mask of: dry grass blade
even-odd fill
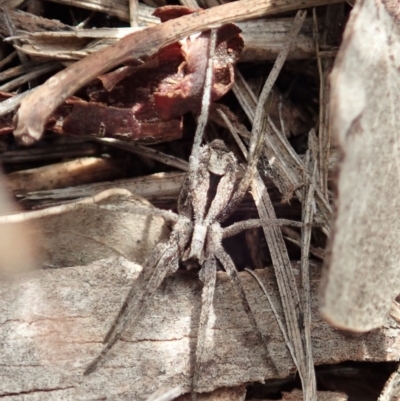
[[[6,215],[0,216],[0,223],[15,223],[33,219],[40,218],[46,216],[54,215],[67,212],[75,209],[84,205],[89,205],[97,203],[111,196],[124,196],[129,197],[133,195],[129,190],[113,188],[102,192],[95,195],[91,197],[85,198],[75,202],[47,208],[42,210],[34,211],[23,212],[10,215]]]
[[[247,268],[245,270],[251,275],[252,275],[259,285],[266,297],[269,305],[273,313],[283,337],[286,345],[294,362],[296,360],[296,356],[290,340],[286,331],[285,325],[280,316],[269,293],[268,292],[257,274],[253,271]]]
[[[319,40],[318,23],[315,9],[313,9],[314,32],[317,61],[318,71],[320,79],[320,87],[319,100],[320,104],[319,117],[319,165],[321,174],[320,175],[320,188],[326,199],[328,199],[328,172],[329,156],[331,140],[331,134],[328,123],[327,114],[327,83],[324,76],[321,57],[319,49],[319,45],[318,38]]]
[[[300,306],[300,301],[294,276],[290,266],[290,261],[286,249],[282,234],[279,227],[269,225],[268,220],[276,218],[274,209],[268,193],[260,176],[258,175],[253,179],[252,189],[252,193],[261,219],[264,223],[262,227],[270,251],[274,269],[278,285],[286,322],[288,337],[292,344],[296,358],[294,362],[299,372],[302,382],[304,382],[304,366],[302,366],[302,359],[297,359],[304,356],[301,334],[298,324],[301,315]]]
[[[306,168],[298,155],[294,150],[283,133],[275,127],[270,119],[269,124],[265,126],[265,130],[269,133],[265,137],[265,146],[263,152],[268,160],[274,160],[274,165],[269,167],[276,173],[272,178],[275,184],[280,190],[284,196],[291,196],[293,192],[300,201],[303,201],[303,192],[299,190],[303,183],[301,172]],[[256,97],[241,75],[237,73],[237,79],[233,88],[234,92],[250,121],[254,121],[254,117],[256,104]],[[329,226],[331,213],[331,208],[321,190],[317,187],[316,194],[316,200],[319,213],[315,216],[315,220],[323,224],[323,229],[325,233],[329,233]]]
[[[143,28],[112,28],[82,29],[70,31],[39,31],[39,27],[34,26],[29,34],[22,32],[17,36],[21,44],[17,48],[31,57],[48,58],[52,60],[78,60],[116,42],[121,38]],[[238,27],[242,30],[242,35],[245,45],[241,58],[242,62],[275,60],[285,38],[290,29],[290,22],[285,18],[271,20],[263,19],[237,23]],[[307,18],[302,30],[291,49],[288,59],[307,59],[315,56],[315,49],[312,37],[312,20]],[[82,48],[82,38],[86,38],[89,42]],[[68,48],[63,44],[68,42]],[[151,25],[157,25],[156,21]]]
[[[159,49],[180,39],[194,32],[208,29],[213,26],[257,17],[261,16],[295,9],[326,4],[326,0],[310,0],[304,4],[297,1],[288,2],[283,0],[274,1],[266,0],[241,0],[240,2],[230,3],[168,21],[162,24],[132,34],[122,39],[118,43],[88,57],[74,64],[51,78],[36,91],[23,100],[17,115],[17,126],[15,132],[15,136],[25,143],[29,144],[41,137],[45,123],[55,109],[67,98],[92,79],[131,58],[138,58],[153,54]]]
[[[280,229],[278,227],[268,225],[268,219],[276,219],[275,212],[264,184],[258,172],[253,180],[252,187],[252,193],[260,216],[263,223],[263,229],[269,248],[271,255],[282,302],[286,324],[286,330],[289,340],[292,345],[294,354],[294,362],[298,370],[302,384],[305,400],[316,400],[316,390],[315,377],[312,381],[314,367],[312,363],[312,358],[307,358],[307,352],[304,347],[302,339],[305,335],[303,327],[299,327],[299,323],[302,319],[303,308],[301,304],[294,275],[290,267],[290,262]],[[253,127],[253,134],[257,132],[262,132],[267,124],[267,114],[263,103],[266,101],[265,92],[268,93],[269,88],[266,84],[261,94],[255,115]],[[290,47],[291,42],[301,26],[302,21],[305,17],[305,14],[298,13],[292,29],[292,33],[288,39],[287,47]],[[278,58],[281,64],[285,58]]]
[[[19,87],[25,83],[30,81],[42,75],[60,68],[60,64],[58,62],[54,63],[55,62],[51,62],[46,64],[40,65],[35,68],[30,68],[30,72],[27,73],[19,77],[0,86],[0,91],[11,92]]]
[[[313,129],[309,134],[309,149],[306,156],[306,166],[308,166],[307,176],[305,182],[309,181],[306,187],[302,211],[302,221],[303,223],[301,241],[301,254],[302,292],[303,328],[302,332],[305,351],[305,367],[303,387],[303,391],[305,395],[305,400],[317,400],[317,391],[311,339],[311,307],[310,284],[310,280],[309,257],[311,240],[312,226],[315,204],[315,195],[317,168],[317,155],[313,153],[313,145],[317,140]]]
[[[171,166],[183,171],[188,171],[188,162],[179,158],[158,151],[152,148],[140,145],[136,145],[131,143],[114,138],[97,138],[96,140],[103,143],[106,143],[117,148],[124,149],[136,154],[147,157],[151,160],[156,160],[166,165]]]
[[[303,301],[308,303],[305,308],[308,327],[299,327],[305,307],[301,304],[294,275],[290,267],[290,262],[280,229],[276,225],[272,225],[268,222],[277,218],[267,191],[261,178],[257,171],[252,184],[252,193],[260,216],[263,229],[270,251],[280,293],[286,324],[286,328],[280,327],[294,362],[299,372],[303,388],[305,400],[316,400],[316,388],[314,368],[311,352],[310,325],[310,301],[309,296],[305,294]],[[261,136],[265,129],[268,122],[265,104],[266,100],[279,71],[283,64],[289,47],[305,18],[305,13],[299,12],[297,16],[285,47],[282,51],[282,57],[278,57],[275,68],[265,84],[261,94],[254,114],[253,131],[253,136]],[[308,252],[310,238],[306,238],[302,245],[303,252]],[[308,279],[306,266],[307,259],[303,261],[304,280]],[[309,280],[302,284],[308,295]],[[311,219],[308,211],[306,220]],[[239,137],[235,136],[236,140],[240,142]],[[307,202],[308,208],[312,202]],[[309,193],[314,194],[314,189]],[[233,128],[227,123],[228,127]],[[303,345],[303,337],[305,340]]]

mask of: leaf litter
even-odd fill
[[[307,287],[308,265],[309,248],[312,255],[316,255],[320,259],[323,255],[320,249],[324,246],[324,234],[330,234],[329,224],[331,211],[328,198],[329,193],[328,160],[327,156],[330,140],[329,135],[326,131],[322,117],[323,110],[321,108],[319,131],[319,144],[315,139],[310,129],[313,124],[309,124],[306,137],[309,137],[307,148],[306,158],[301,151],[301,157],[293,148],[293,138],[287,139],[287,135],[294,132],[291,128],[287,129],[290,124],[286,121],[282,119],[282,106],[285,102],[285,95],[278,92],[277,96],[270,98],[267,104],[264,108],[263,113],[266,114],[276,106],[278,111],[273,122],[270,117],[267,124],[264,118],[258,121],[253,119],[257,96],[253,93],[258,93],[260,85],[256,79],[243,78],[242,73],[236,73],[236,81],[233,86],[233,91],[238,98],[250,122],[254,124],[262,122],[262,127],[268,134],[265,138],[266,143],[264,148],[261,162],[263,167],[260,170],[260,177],[253,184],[252,192],[254,197],[261,199],[257,192],[263,187],[257,187],[266,184],[272,196],[271,201],[266,198],[267,193],[265,189],[262,189],[262,201],[263,207],[258,201],[258,208],[267,208],[269,214],[267,218],[260,214],[264,221],[263,228],[269,233],[266,237],[268,243],[276,236],[280,245],[275,244],[276,248],[276,255],[272,250],[275,248],[270,244],[270,254],[264,252],[264,260],[272,259],[276,268],[280,262],[274,261],[277,256],[279,260],[286,252],[290,252],[283,258],[285,267],[284,274],[289,273],[289,278],[284,279],[287,283],[288,292],[281,287],[281,297],[283,304],[293,296],[295,301],[294,305],[288,307],[283,314],[288,319],[285,324],[289,329],[289,333],[295,332],[301,330],[295,335],[290,334],[287,344],[294,341],[294,348],[292,348],[292,355],[295,354],[295,364],[300,374],[305,392],[304,399],[314,399],[316,396],[313,380],[314,365],[311,358],[310,341],[310,321],[311,317],[309,308],[313,305],[313,299],[310,299]],[[231,129],[234,126],[238,133],[243,135],[243,138],[246,142],[249,136],[247,129],[242,123],[243,117],[238,113],[232,117],[229,112],[224,116],[229,115],[228,122],[219,120],[211,115],[212,120],[219,126],[227,127],[231,124],[230,131],[235,131]],[[293,256],[301,249],[301,256],[302,266],[300,270],[302,279],[299,288],[300,292],[296,296],[297,286],[294,277],[290,277],[292,269],[289,261],[297,258]],[[325,63],[324,53],[316,43],[319,66],[319,71],[322,83],[321,86],[322,90],[326,90],[327,83],[324,77],[329,68],[329,64]],[[282,205],[278,201],[282,199],[287,202],[289,199],[294,208],[294,212],[289,213],[289,218],[285,220],[286,227],[280,226],[284,223],[283,219],[276,218],[273,207],[278,211],[283,210]],[[163,151],[169,147],[160,146],[161,152],[157,160],[167,160],[175,166],[179,165],[182,169],[186,169],[185,161],[169,160],[168,156],[163,156]],[[9,117],[13,115],[12,109],[7,109],[9,114],[2,118],[5,122],[4,127],[8,127],[8,132],[14,128],[13,124]],[[292,216],[297,215],[298,219],[302,221],[301,232],[293,229],[288,229],[290,225],[294,226]],[[313,121],[314,117],[306,114],[304,109],[301,111],[303,121]],[[27,131],[34,133],[28,142],[42,134],[38,129],[34,127],[33,131]],[[247,213],[248,207],[245,199],[244,205],[239,208],[239,214]],[[75,86],[68,88],[72,93],[78,89],[82,84],[83,80],[79,79],[79,83]],[[130,143],[124,147],[123,143],[115,142],[120,148],[124,148],[125,151],[129,151]],[[97,130],[100,136],[106,132],[107,128],[101,127]],[[90,213],[96,210],[96,205],[87,208],[86,213]],[[67,193],[61,189],[58,196],[64,197],[68,197]],[[293,195],[302,202],[302,209],[297,205]],[[313,24],[315,28],[321,21],[315,16]],[[19,85],[23,82],[37,78],[29,75],[25,80],[20,81]],[[25,103],[34,98],[34,91],[26,99]],[[82,188],[83,191],[93,191],[95,187],[91,188],[89,184],[86,189]],[[82,101],[72,99],[70,104],[78,104]],[[246,215],[250,217],[257,217],[253,211]],[[263,241],[259,232],[254,238]],[[293,313],[297,317],[289,318],[285,315]],[[324,98],[323,91],[320,94],[321,105]],[[175,135],[180,130],[171,129],[170,131]],[[291,65],[288,62],[286,74],[290,71]],[[110,209],[99,209],[109,211],[113,206],[112,203],[107,205]],[[97,142],[102,144],[100,149],[105,149],[101,139]],[[24,160],[33,160],[33,154]],[[79,226],[80,217],[77,215],[77,226]],[[229,142],[229,136],[224,135],[224,139]],[[141,155],[139,146],[135,153]],[[21,47],[15,42],[17,48],[20,53]],[[241,88],[238,86],[241,81],[245,84]],[[277,196],[276,188],[280,189],[280,195]],[[174,205],[168,199],[166,205]],[[19,124],[24,124],[24,116],[20,121]],[[110,223],[105,223],[106,232]],[[52,197],[52,190],[46,195]],[[254,247],[254,244],[248,243],[248,247]],[[144,16],[139,13],[139,21]],[[207,134],[207,140],[210,138],[211,132]],[[318,353],[314,362],[318,363]],[[297,244],[302,246],[297,247],[289,244]],[[54,91],[50,92],[55,94],[55,100],[58,96]],[[242,71],[246,72],[246,68],[241,67]],[[119,203],[119,205],[124,211],[124,206]],[[284,80],[284,74],[282,74],[280,79]],[[290,209],[285,206],[286,213]],[[336,233],[333,240],[337,241]],[[99,75],[99,73],[94,73],[94,77]],[[111,182],[109,188],[114,188]],[[67,218],[68,213],[66,213],[63,218]],[[55,107],[58,100],[51,107]],[[112,154],[113,150],[106,150]],[[349,189],[345,193],[352,193]],[[278,273],[278,287],[280,278]],[[144,9],[139,7],[141,13]],[[150,55],[152,51],[146,50]],[[238,394],[243,394],[241,389]],[[171,392],[176,395],[178,393],[173,391]],[[295,3],[292,9],[296,9]],[[129,66],[121,68],[129,69]],[[328,69],[322,72],[322,68]],[[39,106],[45,106],[45,102]],[[156,157],[154,151],[152,157]],[[282,236],[284,232],[285,242]],[[183,391],[179,385],[177,388]],[[124,220],[129,217],[125,215]],[[61,233],[60,237],[62,240],[63,236]],[[237,178],[240,179],[240,172]],[[188,124],[185,120],[183,124]],[[47,209],[43,209],[44,214]],[[315,244],[310,246],[310,242]],[[344,338],[340,340],[346,342]],[[304,351],[304,346],[308,351]],[[3,97],[8,98],[7,94]],[[7,150],[4,155],[7,156]],[[64,226],[65,222],[60,224]],[[333,360],[336,358],[332,355]],[[280,10],[284,10],[283,6]],[[353,106],[357,106],[356,102]],[[84,116],[84,112],[80,115]],[[320,132],[324,132],[323,136]],[[315,166],[319,166],[317,170]],[[120,212],[116,212],[117,216]],[[101,248],[101,240],[99,244]],[[288,251],[284,251],[287,247]],[[320,393],[319,397],[323,397]],[[122,234],[117,234],[118,237]],[[362,320],[362,313],[360,317]]]

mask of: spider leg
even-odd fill
[[[242,200],[251,184],[252,180],[257,169],[257,164],[259,159],[261,155],[264,144],[264,136],[260,133],[253,133],[249,147],[248,162],[247,168],[243,177],[239,184],[237,189],[234,193],[229,202],[220,212],[218,216],[218,220],[222,221],[226,220],[237,207]]]
[[[256,320],[248,302],[245,291],[239,278],[238,273],[234,264],[231,258],[221,246],[216,250],[215,255],[222,265],[227,273],[239,295],[244,309],[247,315],[254,332],[257,336],[260,342],[263,346],[265,350],[268,357],[269,357],[269,353],[267,344],[256,321]]]
[[[191,232],[190,230],[185,233],[180,232],[182,226],[178,222],[174,229],[168,242],[164,243],[158,244],[150,257],[149,262],[157,261],[152,272],[150,278],[144,286],[144,290],[139,294],[137,292],[141,285],[136,285],[131,288],[125,300],[121,309],[106,336],[103,342],[106,344],[101,352],[98,356],[85,370],[84,375],[88,375],[94,372],[105,360],[110,350],[121,337],[126,327],[135,323],[143,313],[142,313],[167,275],[174,273],[179,268],[179,258],[180,252],[179,247],[187,243]],[[141,277],[141,281],[145,281],[145,271]],[[152,266],[146,263],[147,267]],[[130,314],[131,310],[133,310],[133,314]]]
[[[134,299],[139,300],[134,311],[136,311],[135,316],[139,314],[142,306],[141,303],[145,293],[155,285],[154,281],[157,280],[160,273],[165,275],[164,277],[169,274],[168,254],[167,256],[168,248],[172,246],[169,242],[158,244],[152,253],[138,280],[138,283],[131,288],[124,301],[123,305],[105,337],[103,343],[111,342],[115,332],[119,329],[121,332],[127,324],[128,314],[128,309],[132,306],[132,302]],[[150,278],[146,279],[146,273],[148,269],[153,269]],[[132,316],[132,324],[134,321],[136,317]],[[142,289],[143,294],[137,293]],[[161,282],[154,290],[156,291]],[[164,264],[165,264],[165,268],[163,269]]]
[[[216,261],[215,257],[210,259],[206,260],[200,271],[199,276],[203,284],[200,319],[199,323],[195,358],[195,365],[191,388],[191,400],[196,401],[196,390],[199,377],[201,363],[205,348],[207,326],[214,295],[216,280]]]

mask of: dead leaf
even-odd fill
[[[272,3],[268,0],[241,0],[241,2],[225,4],[205,10],[198,11],[191,15],[185,15],[176,20],[170,20],[156,26],[147,28],[122,38],[118,43],[107,47],[73,64],[66,69],[54,75],[33,93],[26,96],[23,100],[16,116],[16,128],[13,134],[25,144],[30,144],[41,138],[47,120],[58,106],[62,104],[65,99],[72,95],[79,89],[99,75],[112,69],[125,62],[134,58],[139,59],[154,54],[162,48],[198,31],[206,30],[216,24],[220,26],[230,23],[274,13],[287,11],[304,7],[310,7],[325,4],[326,0],[310,0],[306,3],[279,1]],[[339,0],[331,0],[335,2]]]
[[[384,324],[389,313],[391,302],[400,291],[399,252],[400,248],[399,143],[400,114],[397,107],[400,102],[400,26],[393,16],[388,12],[381,0],[361,0],[356,3],[345,31],[344,38],[332,74],[332,94],[331,101],[332,125],[341,153],[337,183],[336,218],[333,224],[321,301],[321,313],[331,323],[338,327],[361,332],[376,328]]]

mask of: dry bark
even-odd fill
[[[326,273],[321,300],[321,313],[335,326],[357,332],[367,331],[378,327],[385,322],[393,300],[399,292],[400,281],[399,276],[398,250],[400,246],[400,200],[398,193],[400,188],[398,159],[399,155],[399,142],[398,129],[400,122],[400,115],[393,105],[399,102],[400,83],[398,76],[400,65],[400,30],[398,22],[398,10],[391,10],[394,2],[364,0],[356,3],[346,28],[341,47],[332,72],[332,89],[330,101],[333,134],[338,144],[341,157],[338,171],[334,221],[325,263]]]
[[[23,193],[28,191],[41,190],[49,190],[57,188],[73,187],[79,185],[92,183],[98,181],[103,181],[114,178],[120,171],[115,162],[103,158],[87,157],[68,161],[25,170],[17,171],[7,175],[6,187],[12,193]]]
[[[189,272],[175,275],[165,282],[140,322],[126,333],[112,352],[110,360],[95,374],[83,378],[82,372],[102,348],[101,341],[119,309],[128,289],[135,281],[141,267],[120,258],[100,261],[89,265],[53,270],[34,271],[20,281],[0,283],[1,352],[2,380],[0,386],[0,396],[8,400],[113,399],[128,399],[143,400],[159,388],[181,386],[185,392],[189,389],[200,302],[200,283],[196,274]],[[255,315],[269,344],[270,360],[265,361],[261,347],[250,327],[240,302],[225,273],[219,272],[211,328],[207,334],[207,352],[198,385],[201,392],[272,378],[285,377],[294,371],[293,363],[271,311],[257,283],[246,272],[240,275]],[[336,363],[344,360],[365,361],[392,361],[398,359],[400,344],[400,327],[390,318],[382,328],[363,335],[348,334],[332,328],[319,319],[316,297],[320,267],[314,264],[311,269],[313,329],[312,334],[314,359],[316,364]],[[269,290],[276,304],[280,304],[272,273],[266,269],[257,272]],[[297,265],[294,274],[300,274]]]

